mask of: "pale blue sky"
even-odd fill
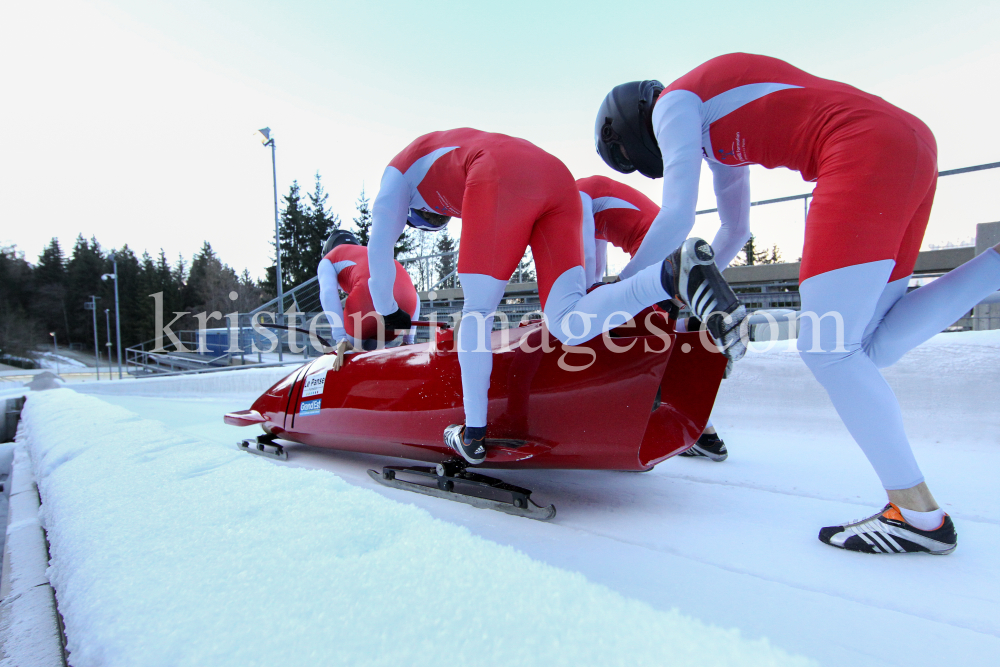
[[[283,192],[294,177],[308,190],[316,170],[322,171],[333,210],[348,220],[363,183],[373,195],[385,164],[414,137],[429,131],[465,125],[525,137],[564,160],[577,177],[609,172],[593,151],[593,118],[601,99],[617,82],[657,77],[666,83],[709,58],[736,50],[780,57],[819,76],[841,80],[882,96],[926,120],[938,138],[942,169],[1000,160],[1000,134],[994,131],[1000,76],[1000,2],[705,3],[639,2],[339,2],[62,0],[7,6],[0,39],[5,103],[0,110],[5,136],[0,172],[0,241],[16,242],[33,260],[53,234],[68,248],[79,231],[104,243],[190,256],[207,238],[229,264],[262,274],[273,232],[269,156],[251,134],[268,124],[277,136],[279,189]],[[943,179],[927,244],[969,239],[977,222],[1000,219],[1000,172]],[[801,252],[802,203],[754,210],[752,229],[765,244],[778,243],[791,260]],[[807,192],[796,173],[755,169],[751,180],[755,199]],[[659,200],[659,183],[634,175],[621,178]],[[706,215],[695,231],[711,238],[714,223]],[[710,188],[702,187],[701,208],[714,206]]]

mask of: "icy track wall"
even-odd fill
[[[511,548],[489,542],[414,507],[348,484],[331,473],[283,466],[193,439],[94,398],[64,388],[29,395],[18,440],[28,444],[42,499],[42,517],[51,547],[50,575],[64,620],[73,667],[120,665],[501,665],[692,665],[805,665],[813,663],[733,632],[710,627],[675,611],[664,613],[588,581],[582,576],[537,562]]]
[[[146,396],[246,394],[259,394],[296,369],[298,365],[257,369],[245,369],[213,372],[209,373],[136,379],[125,382],[113,381],[98,381],[74,384],[73,389],[79,392],[98,395],[105,394],[124,394],[136,396]]]

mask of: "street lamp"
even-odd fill
[[[113,273],[102,275],[102,280],[114,279],[115,291],[116,330],[116,340],[118,368],[119,379],[122,380],[122,355],[121,346],[120,323],[119,297],[117,267],[117,261],[116,254],[112,251],[111,256],[113,263]]]
[[[111,331],[109,317],[109,309],[105,309],[107,338],[106,347],[108,355],[109,367],[109,380],[113,380],[113,373],[111,356],[112,352]]]
[[[283,324],[283,286],[280,253],[279,224],[278,195],[276,180],[275,141],[268,126],[258,130],[263,146],[271,146],[272,159],[273,193],[275,228],[276,268],[276,276],[278,303],[278,311],[277,324]],[[282,346],[279,342],[278,350],[279,362],[283,361]]]
[[[55,332],[50,332],[50,334],[53,338],[54,352],[53,356],[57,367],[57,375],[61,376],[61,372],[58,355],[57,337]]]
[[[89,301],[84,303],[85,310],[91,310],[92,314],[94,335],[95,355],[95,371],[97,381],[99,381],[100,365],[100,361],[98,343],[98,335],[96,313],[96,301],[100,298],[92,295]],[[111,379],[109,373],[109,380]]]

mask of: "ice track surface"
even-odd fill
[[[393,500],[411,503],[491,541],[514,547],[536,560],[573,572],[662,611],[671,609],[724,628],[738,628],[746,639],[767,637],[774,645],[829,665],[991,665],[1000,653],[1000,498],[1000,331],[939,335],[885,372],[902,402],[908,431],[932,490],[957,523],[960,548],[947,558],[922,555],[887,557],[847,553],[822,545],[816,538],[819,527],[869,515],[885,503],[875,475],[840,423],[822,390],[786,341],[765,352],[751,351],[723,386],[713,419],[732,453],[725,463],[675,457],[645,474],[580,471],[501,471],[499,477],[534,490],[538,503],[554,503],[560,512],[552,523],[541,523],[382,487],[371,482],[365,471],[398,461],[290,445],[288,463],[259,460],[261,464],[323,469]],[[259,392],[173,397],[102,395],[103,399],[204,441],[205,446],[232,448],[236,440],[257,433],[221,424],[222,413],[247,407]]]

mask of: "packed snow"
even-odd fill
[[[64,388],[29,394],[18,439],[28,445],[43,504],[41,514],[50,542],[50,576],[65,624],[73,667],[104,665],[438,665],[444,662],[457,665],[805,665],[811,662],[773,647],[764,639],[742,639],[738,631],[716,628],[674,610],[661,610],[474,534],[417,508],[322,471],[280,466],[143,419],[122,408]],[[163,401],[161,416],[183,422],[185,411]]]
[[[825,664],[884,665],[992,664],[1000,650],[1000,488],[995,472],[1000,466],[1000,331],[940,334],[885,372],[900,398],[914,448],[937,499],[956,520],[960,548],[947,558],[919,555],[896,557],[845,553],[821,544],[815,536],[821,526],[869,515],[885,504],[878,480],[836,416],[828,400],[787,341],[755,345],[722,387],[713,418],[732,453],[725,463],[675,457],[646,474],[587,471],[502,471],[502,478],[534,489],[539,503],[554,503],[560,512],[552,522],[541,523],[377,486],[365,472],[395,460],[290,445],[287,464],[241,455],[275,470],[300,467],[319,469],[362,489],[425,509],[431,515],[559,569],[573,572],[663,613],[673,609],[708,624],[739,629],[745,639],[767,638],[775,645]],[[257,432],[223,425],[221,414],[248,406],[272,381],[263,368],[256,388],[249,375],[227,389],[188,378],[185,388],[152,396],[112,395],[143,383],[104,383],[102,398],[188,435],[203,457],[208,450],[230,451],[236,440]],[[480,608],[492,613],[495,602],[473,586]],[[578,617],[572,612],[560,620],[571,627]],[[441,595],[431,595],[425,605],[440,606]],[[75,386],[89,392],[98,382]],[[457,633],[457,621],[442,632]],[[494,631],[487,620],[479,627]]]
[[[36,356],[36,360],[39,364],[41,368],[53,370],[64,369],[76,369],[89,368],[89,366],[73,358],[51,352],[44,352]]]

